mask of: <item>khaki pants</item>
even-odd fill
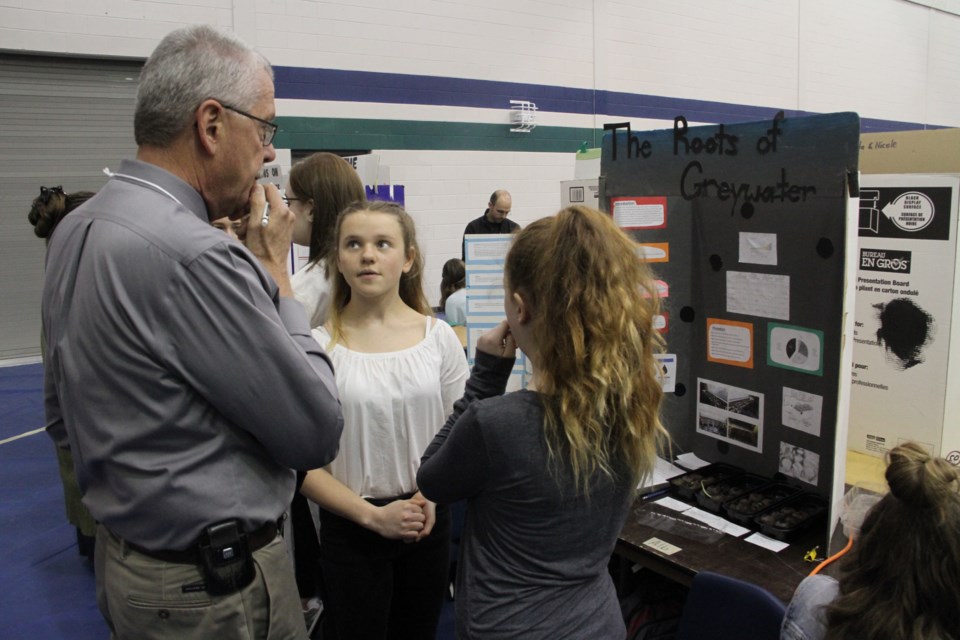
[[[257,571],[254,582],[235,594],[214,597],[190,587],[204,581],[198,566],[169,563],[146,556],[130,549],[117,537],[101,525],[97,534],[95,560],[97,597],[98,606],[111,630],[111,638],[146,640],[168,638],[179,640],[238,639],[307,640],[306,628],[292,568],[283,539],[279,537],[252,554]]]

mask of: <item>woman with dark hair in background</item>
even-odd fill
[[[839,580],[820,574],[808,577],[799,585],[787,610],[781,632],[781,640],[960,640],[960,470],[942,458],[933,456],[917,443],[907,442],[889,451],[886,476],[890,491],[868,512],[850,553],[841,566]]]
[[[565,638],[623,638],[627,633],[607,564],[634,499],[637,483],[653,469],[658,437],[666,435],[659,418],[662,388],[655,355],[662,342],[653,325],[658,306],[655,282],[645,263],[636,258],[634,242],[618,229],[608,214],[576,205],[534,222],[517,234],[505,261],[504,302],[507,321],[479,337],[473,372],[453,414],[425,452],[417,478],[422,495],[443,505],[466,498],[467,509],[456,579],[457,638],[523,638],[527,640]],[[532,388],[503,395],[519,347],[533,366]]]
[[[454,258],[447,261],[442,270],[440,310],[444,311],[446,321],[452,326],[466,325],[466,309],[465,266],[462,260]]]
[[[295,297],[304,305],[312,329],[321,326],[326,322],[331,298],[331,282],[326,265],[333,248],[335,226],[339,213],[352,203],[366,201],[365,190],[358,173],[341,157],[331,153],[321,152],[310,155],[294,164],[289,173],[285,196],[289,207],[296,217],[292,242],[309,248],[309,262],[290,278]],[[293,540],[296,578],[308,629],[312,628],[320,612],[319,602],[315,598],[320,589],[316,577],[319,573],[319,545],[313,516],[306,499],[298,492],[292,500],[290,515]]]
[[[86,557],[92,557],[95,545],[96,523],[82,502],[66,431],[58,432],[48,429],[48,433],[56,445],[58,465],[64,492],[65,508],[68,521],[75,527],[79,553]],[[65,216],[95,195],[94,191],[80,191],[68,194],[59,186],[50,188],[41,187],[39,196],[33,201],[28,217],[37,237],[48,241],[59,223]],[[41,356],[45,355],[45,340],[41,327]]]
[[[338,216],[349,204],[366,201],[365,190],[358,173],[342,157],[321,151],[296,163],[289,172],[286,198],[289,207],[296,217],[293,240],[298,245],[309,247],[309,263],[292,276],[291,282],[296,298],[305,306],[312,328],[322,326],[326,320],[330,302],[331,285],[326,263],[334,242],[334,229]]]

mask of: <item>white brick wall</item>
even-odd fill
[[[526,153],[483,151],[410,151],[378,150],[381,166],[389,166],[391,182],[404,185],[406,206],[417,224],[418,240],[425,258],[426,268],[424,287],[431,305],[438,302],[442,266],[447,260],[461,255],[460,243],[465,225],[483,213],[490,195],[496,188],[511,191],[513,207],[510,217],[523,226],[541,217],[554,214],[560,207],[560,181],[572,179],[574,175],[574,155],[565,153]]]
[[[617,91],[736,103],[793,107],[797,98],[797,19],[801,2],[754,0],[726,0],[722,2],[708,2],[704,0],[608,0],[602,19],[602,33],[606,35],[607,63],[600,73],[600,88]]]
[[[0,50],[96,56],[146,57],[165,32],[187,23],[206,22],[238,33],[278,65],[350,69],[553,85],[822,112],[853,110],[865,117],[960,126],[960,17],[903,0],[724,0],[343,0],[0,0]],[[514,194],[514,216],[521,224],[554,212],[559,206],[559,181],[574,177],[571,154],[485,152],[381,151],[382,161],[391,167],[392,182],[406,185],[406,199],[419,224],[428,264],[428,290],[435,296],[442,262],[459,253],[459,237],[466,222],[480,214],[492,189],[505,187]],[[507,111],[381,104],[320,103],[292,100],[279,103],[280,115],[496,122]],[[588,127],[626,119],[615,114],[586,115],[541,113],[541,124]],[[670,127],[670,121],[632,119],[635,129]]]
[[[66,54],[145,57],[165,32],[185,24],[204,21],[234,31],[264,51],[275,64],[458,77],[577,87],[824,112],[853,109],[865,117],[960,126],[960,78],[959,16],[903,0],[724,0],[379,0],[0,0],[0,50]]]

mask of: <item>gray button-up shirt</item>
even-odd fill
[[[61,221],[49,244],[43,299],[43,323],[48,345],[45,372],[47,422],[55,437],[67,430],[84,502],[94,517],[122,537],[150,549],[183,549],[194,543],[205,526],[229,518],[240,518],[249,532],[282,515],[295,490],[295,469],[313,469],[331,462],[338,450],[342,418],[330,361],[312,337],[303,308],[292,298],[279,298],[277,285],[247,249],[210,225],[204,201],[195,189],[157,166],[128,160],[96,196]]]

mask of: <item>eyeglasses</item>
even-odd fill
[[[288,197],[284,196],[283,199],[285,203],[285,204],[289,205],[290,202],[295,201],[302,201],[305,199],[293,197]]]
[[[223,108],[230,110],[236,113],[251,119],[259,123],[261,127],[261,138],[263,146],[269,146],[272,142],[278,130],[278,125],[269,121],[258,117],[218,100]]]

